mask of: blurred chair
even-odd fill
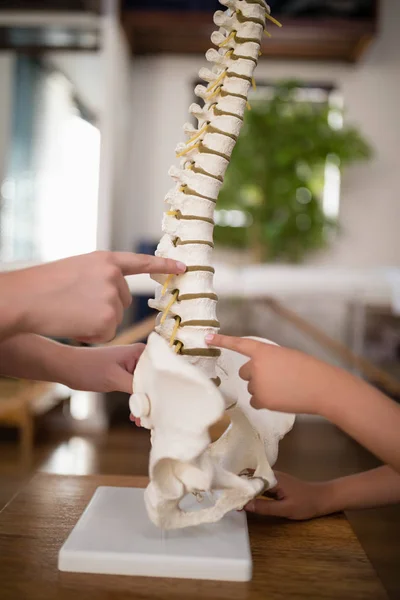
[[[34,421],[35,417],[46,413],[68,397],[68,393],[65,388],[56,384],[19,380],[0,377],[0,426],[17,427],[20,432],[20,465],[24,471],[30,470],[32,463],[34,444]]]

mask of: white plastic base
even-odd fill
[[[62,571],[86,573],[229,581],[250,581],[252,574],[252,562],[249,543],[246,514],[242,512],[233,512],[227,515],[218,523],[171,531],[161,531],[150,522],[144,504],[144,490],[140,489],[108,487],[99,487],[85,511],[59,553],[58,568]],[[194,498],[185,503],[185,510],[195,510],[204,507],[204,503],[198,504]]]

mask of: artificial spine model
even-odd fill
[[[218,299],[214,291],[213,244],[214,213],[219,192],[243,123],[244,112],[249,108],[248,95],[250,88],[255,85],[253,75],[260,55],[261,44],[267,17],[277,23],[269,14],[269,8],[263,0],[219,0],[229,10],[216,12],[213,20],[220,29],[212,34],[211,40],[219,49],[210,49],[205,56],[214,67],[201,69],[199,76],[208,84],[196,86],[195,94],[204,100],[204,107],[194,104],[189,109],[198,122],[198,128],[186,123],[184,130],[189,139],[185,144],[178,145],[177,155],[181,160],[180,167],[173,166],[168,174],[176,181],[176,185],[166,196],[168,208],[163,221],[164,234],[156,252],[158,256],[180,260],[188,266],[185,275],[156,279],[160,284],[150,306],[160,311],[155,330],[173,346],[176,352],[186,357],[190,363],[199,367],[218,385],[220,382],[216,374],[216,360],[220,353],[217,349],[208,348],[205,343],[205,334],[218,332],[219,326],[216,308]]]
[[[264,0],[219,0],[228,10],[215,13],[214,21],[220,29],[212,34],[212,41],[219,49],[210,49],[205,56],[215,66],[200,71],[200,76],[207,84],[196,87],[196,94],[204,100],[204,107],[193,104],[189,110],[199,123],[197,129],[188,123],[184,128],[189,140],[177,147],[177,155],[181,160],[180,167],[171,167],[170,174],[177,184],[166,196],[168,208],[163,221],[164,234],[156,252],[158,256],[179,260],[187,265],[186,274],[178,276],[159,276],[155,299],[148,304],[159,311],[156,327],[136,368],[134,376],[134,393],[130,400],[131,411],[151,433],[151,448],[149,468],[150,482],[144,496],[149,518],[162,529],[173,529],[217,521],[229,511],[240,508],[276,483],[271,467],[276,459],[279,441],[292,427],[295,417],[263,410],[260,415],[251,405],[247,387],[238,374],[246,359],[237,354],[208,347],[205,342],[206,334],[219,331],[216,308],[218,299],[214,291],[213,244],[214,212],[220,188],[242,125],[245,111],[249,108],[248,95],[257,63],[267,18],[274,21]],[[217,491],[214,504],[195,511],[184,510],[181,504],[186,495],[193,494],[199,501]],[[232,421],[229,429],[214,444],[210,443],[209,428],[223,417],[225,411]]]

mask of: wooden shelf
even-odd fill
[[[279,29],[271,25],[272,38],[265,37],[263,44],[263,55],[271,58],[355,62],[360,58],[377,33],[377,19],[365,20],[324,19],[299,19],[285,20],[283,29]],[[211,46],[210,35],[215,29],[210,13],[201,12],[185,12],[136,10],[122,12],[122,23],[132,50],[135,55],[161,54],[165,53],[180,54],[203,54]]]

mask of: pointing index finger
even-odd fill
[[[114,252],[114,260],[125,276],[143,273],[156,274],[184,274],[187,266],[180,262],[175,260],[142,254],[136,254],[125,252]]]
[[[257,341],[244,338],[227,336],[219,334],[206,336],[206,343],[218,347],[234,351],[250,358],[253,358],[260,347],[261,343]]]

